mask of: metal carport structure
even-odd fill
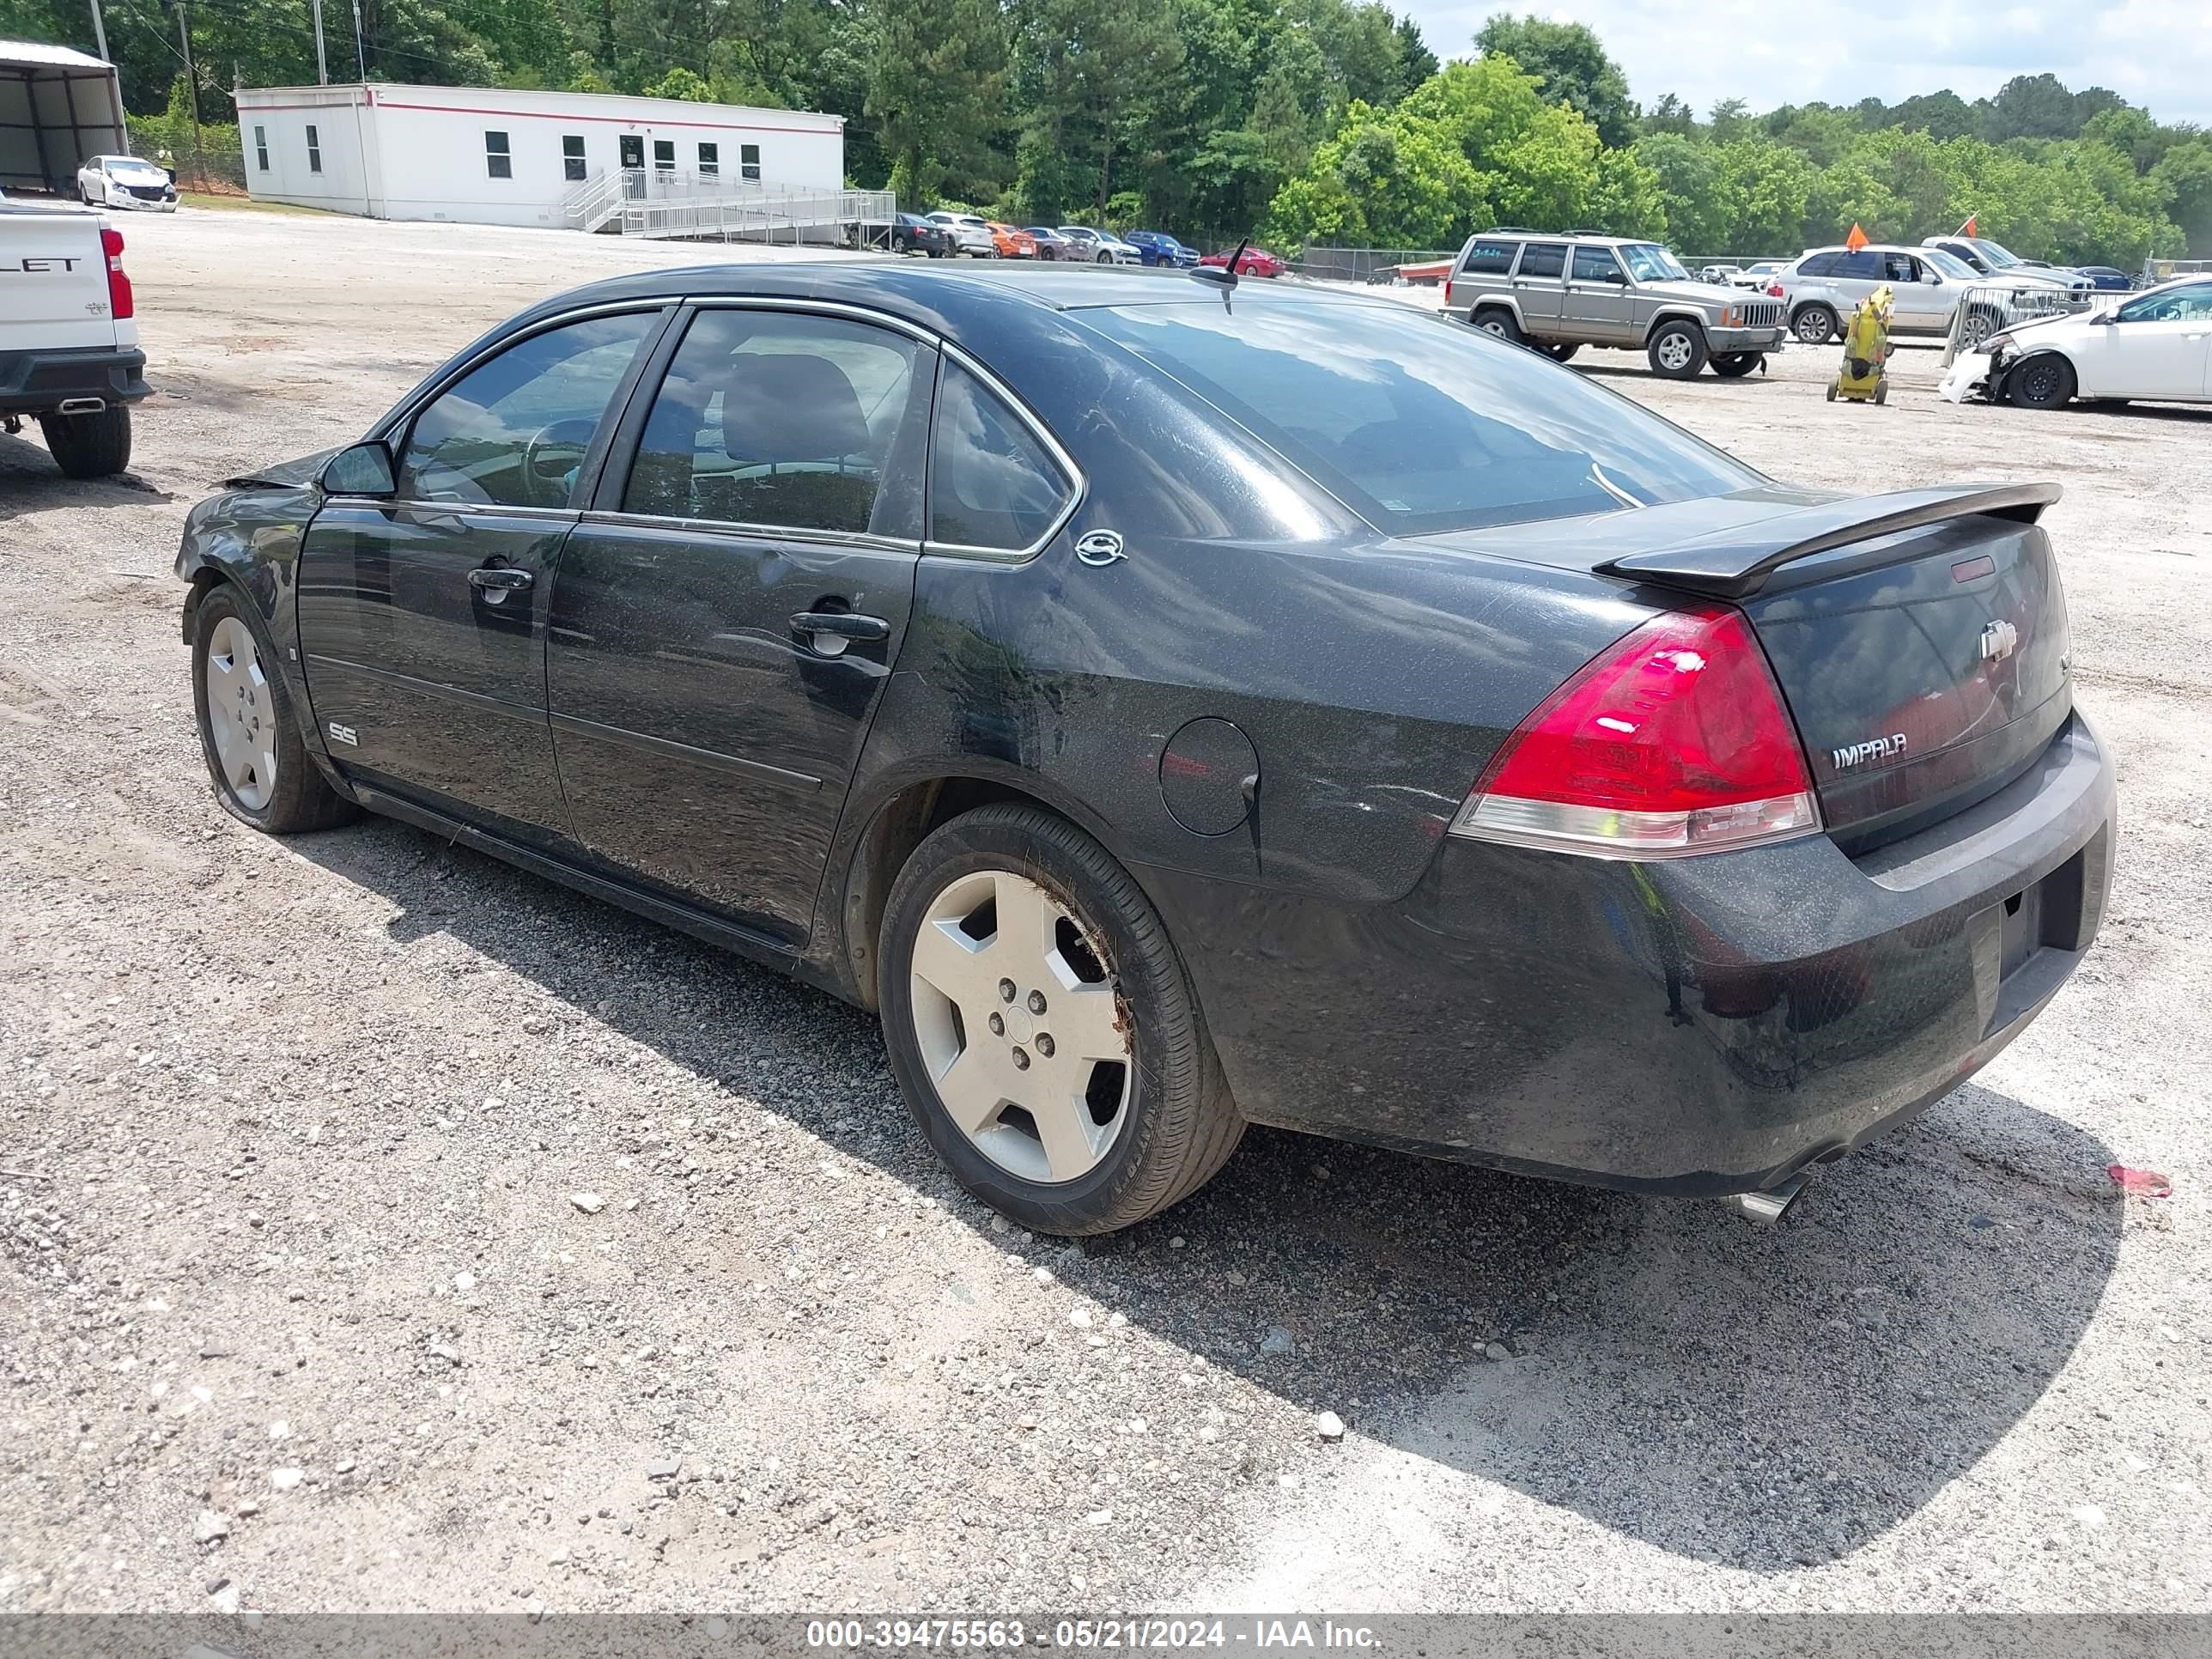
[[[112,64],[70,48],[33,42],[0,40],[0,189],[33,189],[73,195],[75,174],[84,161],[93,155],[127,152],[128,139],[117,70]]]

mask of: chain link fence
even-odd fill
[[[1288,263],[1300,275],[1311,279],[1351,283],[1384,283],[1395,280],[1396,266],[1454,258],[1459,249],[1359,248],[1309,245]]]
[[[127,120],[132,152],[173,171],[179,191],[226,195],[246,195],[247,179],[237,125],[222,124],[191,124],[167,117],[131,117]]]

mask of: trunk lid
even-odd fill
[[[108,315],[107,270],[98,215],[74,210],[28,210],[0,208],[0,352],[52,349],[108,347],[117,343],[116,325]]]
[[[1469,550],[1629,579],[1657,606],[1715,598],[1739,605],[1753,624],[1805,747],[1826,827],[1848,851],[1877,846],[1974,804],[2016,778],[2047,745],[2071,712],[2069,636],[2063,592],[2048,536],[2033,520],[2057,494],[2055,485],[1958,486],[1858,498],[1775,488],[1623,512],[1428,538]]]

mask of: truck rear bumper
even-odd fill
[[[57,411],[64,402],[95,398],[105,404],[127,403],[146,398],[150,390],[143,377],[145,355],[137,349],[94,348],[52,348],[27,352],[0,353],[0,414],[36,414]]]

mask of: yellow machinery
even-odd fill
[[[1826,391],[1826,400],[1834,402],[1839,394],[1850,401],[1886,403],[1887,388],[1885,362],[1890,354],[1889,322],[1894,298],[1890,287],[1880,286],[1854,313],[1844,330],[1844,355],[1841,372]]]

